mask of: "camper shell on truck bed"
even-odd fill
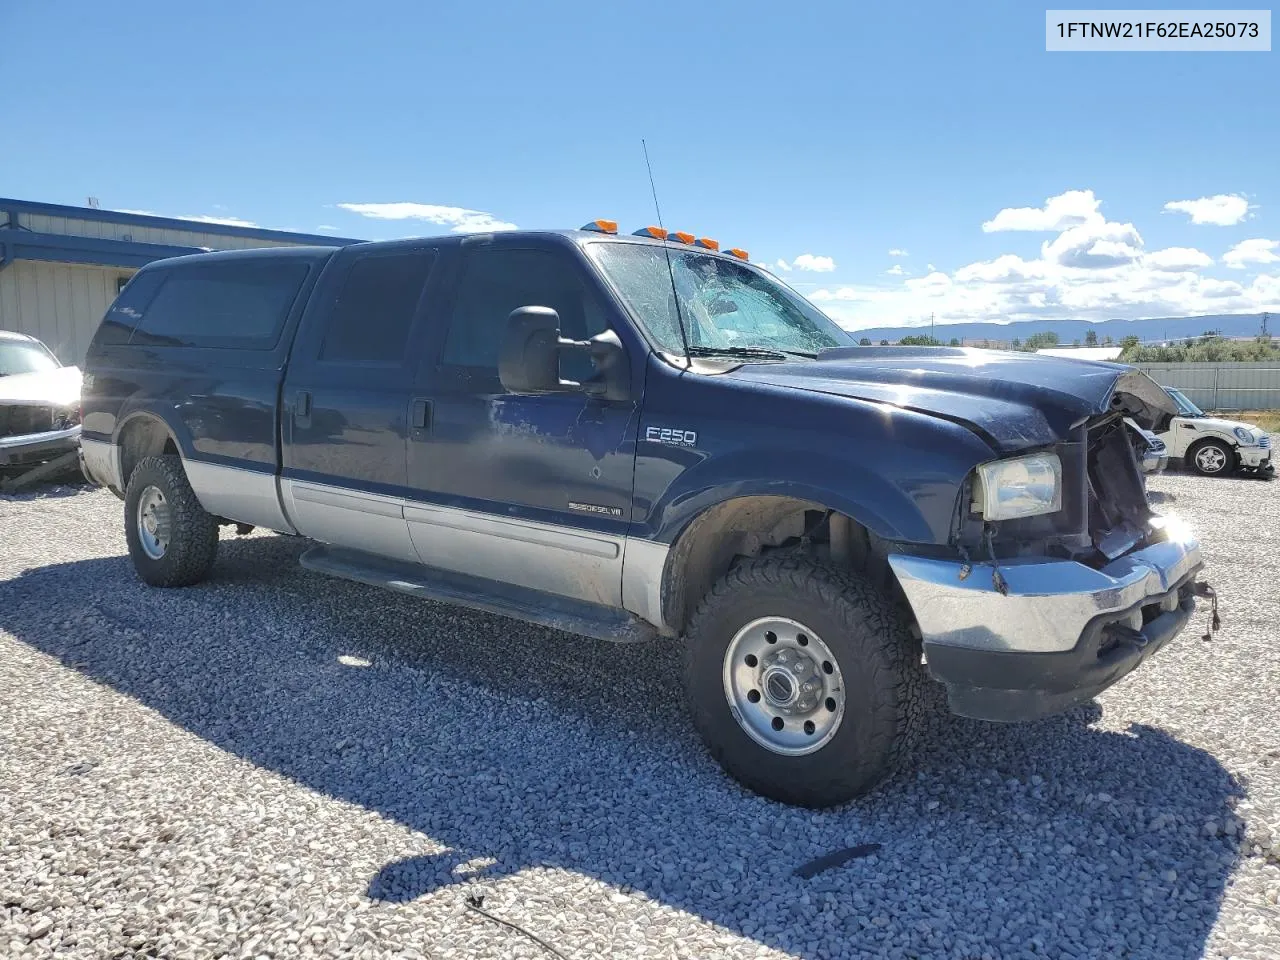
[[[1039,717],[1094,696],[1166,644],[1191,617],[1202,555],[1193,534],[1149,509],[1126,418],[1149,428],[1172,404],[1150,378],[1123,365],[964,349],[861,347],[812,305],[738,251],[652,228],[625,237],[601,220],[580,231],[524,232],[200,255],[157,262],[137,273],[105,317],[87,355],[82,446],[86,472],[125,499],[125,534],[139,576],[158,587],[194,583],[211,572],[220,525],[259,526],[317,541],[302,560],[312,570],[618,641],[683,637],[693,721],[718,762],[751,788],[787,802],[825,807],[870,789],[901,761],[918,727],[923,682],[943,682],[955,713],[1000,721]]]

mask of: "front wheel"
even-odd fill
[[[1194,470],[1201,475],[1210,476],[1226,475],[1232,472],[1235,458],[1234,451],[1223,441],[1211,439],[1200,442],[1191,452],[1188,458]]]
[[[686,680],[693,721],[712,754],[726,772],[755,792],[786,803],[816,808],[833,806],[871,790],[904,759],[919,722],[924,678],[911,636],[889,602],[861,576],[806,559],[754,560],[735,568],[712,588],[694,616],[687,635]]]
[[[128,481],[124,513],[128,550],[138,575],[149,585],[164,587],[187,586],[204,580],[215,561],[218,542],[218,525],[215,518],[203,510],[187,479],[179,457],[167,455],[146,458],[137,465]]]

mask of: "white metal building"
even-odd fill
[[[356,240],[119,212],[88,207],[77,207],[0,198],[0,328],[30,334],[44,341],[65,364],[83,365],[83,358],[97,325],[120,289],[138,268],[153,260],[205,251],[288,245],[345,245]]]

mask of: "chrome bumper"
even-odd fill
[[[81,432],[81,425],[76,425],[70,428],[15,436],[0,437],[0,465],[14,463],[39,462],[39,458],[48,458],[76,448]]]
[[[965,577],[962,562],[893,554],[888,558],[917,620],[925,643],[992,652],[1053,653],[1074,650],[1091,621],[1110,613],[1119,614],[1158,599],[1171,609],[1177,606],[1176,588],[1203,566],[1199,543],[1192,537],[1158,543],[1121,557],[1098,570],[1073,561],[1031,557],[1000,562],[999,570],[1008,589],[1004,596],[996,587],[990,563],[975,563]]]

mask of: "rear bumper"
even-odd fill
[[[931,675],[946,685],[952,712],[968,717],[1005,721],[1035,719],[1086,701],[1127,674],[1181,631],[1195,608],[1190,583],[1203,564],[1198,543],[1190,538],[1156,543],[1096,569],[1072,561],[1035,558],[1007,561],[998,568],[1008,588],[1006,595],[996,589],[991,565],[977,565],[961,580],[961,563],[898,555],[889,558],[919,624]]]
[[[70,428],[16,436],[0,437],[0,466],[12,466],[41,463],[77,449],[81,432],[81,426],[77,425]]]
[[[91,482],[101,486],[105,486],[122,496],[122,487],[116,445],[106,441],[81,437],[80,442],[80,458],[82,471]]]

